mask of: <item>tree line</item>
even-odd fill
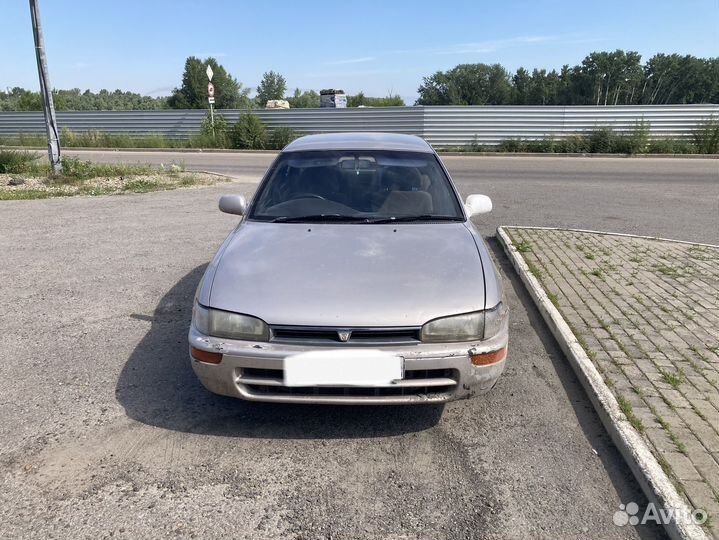
[[[613,52],[592,52],[577,66],[564,65],[561,70],[529,69],[521,67],[512,73],[499,64],[460,64],[447,71],[439,71],[423,79],[415,105],[610,105],[719,103],[719,58],[698,58],[690,55],[656,54],[643,64],[638,52],[617,50]],[[286,99],[292,108],[317,108],[320,103],[319,91],[296,89],[289,95],[285,77],[274,71],[265,72],[253,98],[250,89],[236,79],[214,58],[200,59],[193,56],[186,59],[181,83],[170,96],[153,97],[125,91],[53,90],[55,106],[58,111],[84,110],[208,109],[206,67],[212,66],[216,109],[242,109],[263,108],[268,100]],[[0,92],[0,111],[26,111],[43,110],[39,93],[17,87]],[[383,97],[371,97],[359,92],[348,96],[348,107],[370,106],[377,107],[406,105],[396,93]]]
[[[642,64],[639,52],[617,50],[613,52],[592,52],[577,66],[564,65],[560,71],[533,69],[531,73],[522,67],[512,74],[499,64],[461,64],[447,71],[439,71],[424,79],[418,90],[417,105],[618,105],[719,103],[719,58],[699,58],[689,55],[657,54]]]

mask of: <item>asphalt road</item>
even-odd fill
[[[494,213],[478,221],[485,234],[490,235],[501,224],[574,227],[638,234],[709,243],[719,243],[719,159],[644,158],[484,156],[480,157],[451,155],[442,157],[462,194],[481,193],[491,196],[495,205]],[[258,180],[274,158],[275,153],[149,152],[123,152],[67,151],[84,159],[110,162],[181,163],[191,170],[206,170],[231,175],[243,180]]]
[[[657,538],[661,530],[615,526],[611,520],[620,503],[645,502],[631,474],[605,433],[576,378],[492,237],[496,224],[569,225],[716,242],[719,161],[614,159],[450,158],[445,158],[463,193],[483,192],[495,198],[496,212],[479,221],[503,273],[511,315],[511,357],[503,378],[489,395],[436,408],[357,408],[256,405],[210,395],[194,378],[187,359],[186,336],[192,297],[203,268],[237,220],[216,210],[217,196],[227,192],[253,193],[256,184],[248,181],[208,188],[125,196],[3,202],[0,213],[0,306],[0,460],[0,537],[152,538]],[[266,155],[182,154],[187,167],[223,171],[245,179],[256,178],[272,157]],[[136,160],[138,155],[113,153],[113,159]]]

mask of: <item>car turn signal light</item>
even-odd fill
[[[206,363],[215,364],[219,364],[222,360],[222,354],[220,353],[210,352],[201,350],[191,346],[191,355],[195,360]]]
[[[507,355],[507,348],[506,346],[501,349],[494,351],[486,353],[476,354],[470,354],[470,359],[473,365],[478,366],[486,366],[494,364],[499,362],[505,359]]]

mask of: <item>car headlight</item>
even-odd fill
[[[255,341],[267,341],[269,337],[269,330],[265,322],[257,318],[249,316],[205,307],[196,302],[194,303],[192,321],[198,331],[209,336]]]
[[[484,311],[485,315],[484,328],[484,340],[494,337],[501,331],[507,320],[508,316],[508,309],[504,303],[500,302],[494,308]]]
[[[493,309],[436,319],[425,324],[421,331],[421,341],[426,342],[454,342],[475,341],[488,339],[496,335],[502,328],[507,316],[507,310],[501,302]]]

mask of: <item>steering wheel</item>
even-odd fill
[[[317,199],[326,201],[327,199],[321,195],[309,193],[298,193],[294,195],[293,200],[308,198]]]

